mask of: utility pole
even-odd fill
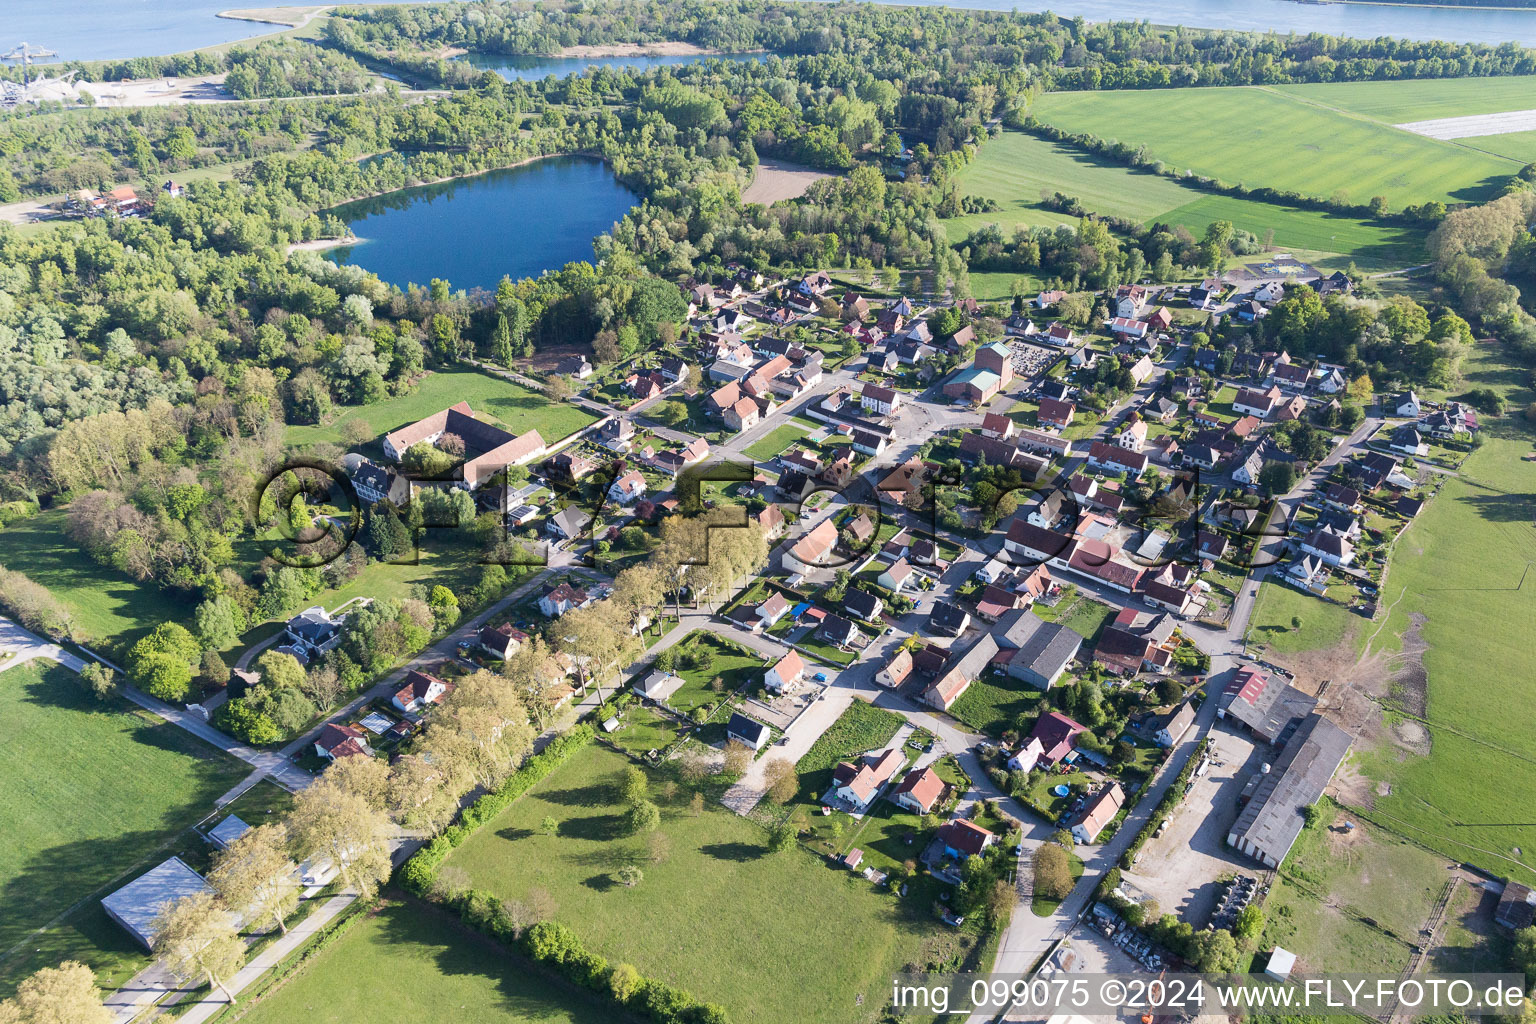
[[[4,55],[0,55],[0,59],[11,61],[20,61],[23,67],[24,73],[23,87],[29,84],[30,74],[30,67],[34,58],[59,56],[55,51],[44,49],[34,49],[28,42],[22,42],[19,46]]]

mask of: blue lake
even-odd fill
[[[457,58],[481,70],[493,70],[507,81],[536,81],[552,75],[558,78],[583,73],[590,68],[645,71],[654,68],[693,64],[709,58],[692,55],[651,55],[591,57],[560,57],[505,55],[470,53]],[[762,52],[709,55],[725,60],[762,61],[767,57]]]
[[[592,239],[610,230],[638,200],[638,196],[618,181],[602,161],[578,157],[552,157],[532,163],[437,184],[419,186],[345,204],[329,211],[349,225],[361,243],[326,251],[326,256],[336,262],[361,266],[387,282],[403,287],[409,283],[425,285],[433,278],[447,279],[455,289],[494,288],[504,275],[516,279],[534,276],[572,261],[593,259]]]

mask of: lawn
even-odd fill
[[[1531,826],[1527,795],[1536,791],[1536,720],[1510,710],[1530,706],[1529,638],[1536,633],[1536,589],[1527,577],[1527,564],[1536,560],[1536,499],[1530,485],[1529,440],[1493,437],[1467,459],[1459,477],[1451,478],[1396,543],[1381,597],[1387,615],[1372,627],[1367,642],[1373,650],[1400,650],[1403,635],[1418,624],[1427,683],[1426,721],[1432,741],[1428,755],[1405,754],[1387,745],[1364,760],[1367,774],[1390,785],[1390,794],[1375,798],[1373,816],[1431,846],[1496,873],[1536,880],[1536,827]],[[1508,424],[1497,422],[1486,429],[1509,432]]]
[[[995,737],[1015,726],[1020,716],[1029,713],[1039,705],[1044,693],[1028,684],[1005,675],[990,675],[972,683],[948,712],[952,717],[971,728]]]
[[[326,424],[289,426],[285,439],[292,445],[323,443],[344,444],[338,425],[352,419],[362,419],[376,437],[463,401],[468,403],[479,417],[500,424],[518,435],[536,428],[546,442],[553,442],[595,421],[595,417],[571,402],[553,403],[540,393],[500,377],[470,369],[454,369],[434,372],[421,379],[411,393],[366,406],[340,407]]]
[[[1150,91],[1061,92],[1044,95],[1034,104],[1035,117],[1063,129],[1146,146],[1153,159],[1232,183],[1279,188],[1325,198],[1342,189],[1353,202],[1362,203],[1375,195],[1384,195],[1393,209],[1428,201],[1481,202],[1493,197],[1507,177],[1519,170],[1522,162],[1415,135],[1376,121],[1312,103],[1293,94],[1257,87],[1217,87]]]
[[[788,449],[792,443],[810,434],[816,427],[808,426],[797,420],[792,420],[776,427],[768,433],[744,449],[744,453],[757,462],[767,462]]]
[[[895,734],[903,722],[902,716],[860,700],[855,699],[837,720],[816,741],[797,763],[796,768],[803,781],[817,773],[829,771],[840,761],[861,753],[883,747]]]
[[[697,631],[680,642],[677,649],[696,648],[707,655],[707,664],[695,669],[679,668],[676,672],[687,682],[665,702],[675,709],[686,714],[697,707],[718,702],[745,686],[761,683],[764,659],[738,645],[703,631]],[[717,693],[711,684],[717,676],[722,680],[721,690]]]
[[[96,969],[103,985],[117,985],[142,964],[142,953],[99,907],[99,898],[173,852],[186,841],[182,831],[212,812],[214,800],[246,775],[248,769],[177,728],[117,700],[99,704],[85,692],[72,672],[48,662],[36,662],[0,672],[0,776],[8,782],[0,808],[0,894],[7,912],[0,919],[0,994],[42,964],[53,965],[66,957],[81,959]],[[79,910],[43,934],[34,933],[78,904]]]
[[[761,826],[713,805],[696,817],[687,810],[685,798],[661,808],[665,853],[658,860],[648,839],[624,835],[614,782],[627,762],[602,747],[582,750],[456,851],[447,862],[502,898],[523,899],[535,887],[545,890],[557,906],[553,917],[571,927],[592,950],[725,1007],[737,1022],[855,1022],[876,1020],[883,1007],[891,973],[909,962],[927,963],[929,941],[948,942],[924,901],[901,902],[875,891],[864,879],[834,870],[799,848],[769,855]],[[644,879],[633,889],[609,881],[619,866],[640,863]],[[557,835],[539,835],[538,824],[548,815],[559,821]],[[787,894],[796,906],[814,908],[814,913],[785,913]]]
[[[1249,638],[1251,643],[1264,645],[1272,652],[1283,655],[1330,648],[1341,643],[1360,618],[1344,607],[1296,589],[1287,584],[1266,580],[1262,585],[1250,619]],[[1293,622],[1300,618],[1299,629]]]
[[[1260,949],[1278,945],[1296,951],[1309,972],[1367,972],[1398,973],[1405,967],[1427,917],[1449,879],[1448,861],[1388,832],[1361,823],[1348,812],[1325,800],[1322,805],[1328,811],[1322,824],[1304,829],[1279,873],[1265,910],[1267,923]],[[1356,829],[1346,832],[1343,822],[1354,821]]]
[[[247,1024],[288,1024],[300,1020],[313,1024],[408,1024],[441,1018],[451,1006],[454,1019],[467,1022],[490,1020],[512,1024],[594,1024],[613,1019],[590,995],[548,979],[478,936],[420,906],[393,903],[361,921],[238,1018]]]
[[[1362,267],[1382,269],[1423,262],[1423,231],[1350,217],[1207,193],[1156,174],[1132,170],[1064,144],[1053,143],[1021,132],[1008,132],[984,145],[975,160],[957,173],[963,195],[995,199],[1000,211],[964,215],[946,222],[950,240],[958,245],[977,227],[995,222],[1009,238],[1018,226],[1076,224],[1076,218],[1042,207],[1041,196],[1058,191],[1077,198],[1087,210],[1146,223],[1159,222],[1183,226],[1199,237],[1213,220],[1225,220],[1262,238],[1272,229],[1276,247],[1306,251],[1325,261],[1334,256],[1341,265],[1352,259]],[[988,289],[1005,295],[1014,275],[998,275],[1005,278]]]
[[[123,650],[162,621],[172,620],[191,625],[193,605],[173,592],[138,583],[118,571],[100,565],[78,548],[65,534],[66,510],[58,507],[0,529],[0,565],[25,573],[29,578],[49,589],[72,613],[77,628],[85,637]]]

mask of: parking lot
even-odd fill
[[[1134,870],[1122,873],[1129,884],[1157,901],[1161,913],[1173,913],[1201,928],[1217,910],[1222,894],[1218,879],[1238,872],[1255,873],[1260,866],[1225,845],[1225,838],[1238,814],[1238,798],[1248,778],[1276,754],[1266,745],[1256,745],[1251,737],[1224,722],[1217,722],[1211,730],[1210,767],[1202,777],[1194,780],[1191,790],[1169,820],[1163,834],[1146,842]]]

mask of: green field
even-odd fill
[[[792,443],[805,437],[815,429],[804,424],[797,420],[792,420],[778,426],[744,449],[744,453],[757,462],[766,462],[788,449]]]
[[[1386,831],[1365,825],[1326,799],[1321,804],[1327,811],[1323,824],[1303,830],[1279,874],[1265,908],[1267,923],[1260,949],[1279,945],[1297,952],[1308,972],[1399,973],[1407,964],[1412,948],[1450,875],[1447,861]],[[1343,822],[1352,820],[1357,827],[1348,832]]]
[[[345,934],[238,1018],[249,1024],[289,1024],[299,1020],[314,1024],[409,1024],[451,1016],[457,1022],[494,1021],[511,1024],[595,1024],[612,1019],[590,996],[547,978],[438,914],[414,905],[392,904],[351,926]]]
[[[957,174],[962,194],[994,199],[1000,211],[965,215],[946,222],[950,240],[958,244],[979,226],[996,222],[1009,237],[1018,226],[1075,224],[1077,219],[1040,206],[1041,195],[1059,191],[1079,199],[1087,210],[1145,223],[1159,221],[1183,226],[1198,237],[1213,220],[1227,220],[1261,238],[1273,230],[1275,246],[1297,251],[1321,262],[1353,260],[1362,267],[1380,269],[1412,265],[1423,260],[1423,233],[1410,228],[1207,193],[1149,172],[1138,171],[1021,132],[1009,132],[983,145],[976,159]],[[1012,274],[975,274],[972,288],[982,278],[984,291],[1006,293]]]
[[[1365,621],[1347,609],[1279,582],[1264,581],[1250,619],[1249,638],[1251,644],[1264,644],[1270,651],[1283,655],[1333,647],[1344,639],[1355,623]],[[1293,625],[1294,617],[1302,620],[1299,629]]]
[[[1040,120],[1063,129],[1146,146],[1151,156],[1183,170],[1249,186],[1264,185],[1326,198],[1343,189],[1353,202],[1363,203],[1376,194],[1386,196],[1392,209],[1428,201],[1483,202],[1495,195],[1505,179],[1519,169],[1521,163],[1409,133],[1379,122],[1261,86],[1164,90],[1049,93],[1038,99],[1033,112]]]
[[[71,611],[78,631],[89,639],[126,646],[164,620],[174,620],[190,625],[193,605],[152,585],[141,585],[125,575],[97,563],[78,548],[65,534],[66,511],[59,507],[0,529],[0,565],[22,572],[45,587]]]
[[[690,992],[695,998],[724,1004],[734,1021],[850,1024],[877,1019],[885,1002],[891,972],[914,960],[926,963],[925,942],[949,939],[926,905],[902,905],[858,877],[832,868],[798,848],[770,855],[762,827],[714,805],[695,818],[682,798],[661,808],[668,853],[659,863],[650,854],[647,838],[625,836],[613,782],[629,761],[599,746],[581,751],[453,853],[447,864],[466,871],[476,885],[509,899],[523,898],[532,887],[543,887],[558,905],[553,917],[573,928],[590,949]],[[612,872],[628,863],[640,863],[645,877],[634,889],[611,883]],[[546,815],[560,822],[556,836],[539,835],[538,825]],[[786,901],[815,913],[785,913]]]
[[[213,811],[213,802],[249,771],[176,727],[118,701],[96,703],[68,670],[50,663],[32,663],[0,672],[0,774],[7,782],[0,803],[0,894],[7,912],[0,916],[0,991],[39,967],[75,957],[95,967],[102,985],[116,985],[142,964],[143,952],[100,910],[98,899],[186,844],[182,831]],[[41,935],[34,933],[79,904],[79,909]]]
[[[1397,651],[1404,634],[1418,624],[1427,681],[1426,723],[1432,741],[1428,753],[1406,753],[1388,743],[1364,759],[1366,773],[1390,786],[1389,794],[1375,797],[1372,815],[1416,839],[1493,872],[1536,879],[1536,827],[1531,826],[1527,795],[1536,791],[1536,720],[1510,710],[1528,707],[1531,700],[1530,637],[1536,634],[1536,588],[1527,576],[1527,566],[1536,559],[1536,490],[1532,486],[1529,439],[1495,436],[1468,457],[1459,476],[1447,479],[1443,488],[1396,543],[1381,595],[1387,615],[1371,627],[1370,646],[1377,650]],[[1491,433],[1513,433],[1509,424],[1495,421],[1484,428]],[[1471,382],[1492,383],[1482,373]]]
[[[546,442],[553,442],[595,421],[595,417],[571,402],[553,403],[537,392],[509,380],[470,369],[451,369],[431,373],[422,379],[411,393],[366,406],[340,407],[326,425],[290,426],[285,436],[289,443],[299,445],[321,443],[344,444],[337,426],[353,418],[365,421],[374,435],[381,435],[465,400],[479,417],[499,423],[517,435],[536,428]]]
[[[1303,84],[1268,87],[1271,91],[1367,117],[1388,124],[1422,120],[1531,109],[1536,91],[1536,76],[1505,76],[1497,77]]]
[[[1019,718],[1037,708],[1045,693],[1026,683],[1004,675],[991,675],[972,683],[950,709],[950,715],[973,730],[995,736],[1016,727]]]

